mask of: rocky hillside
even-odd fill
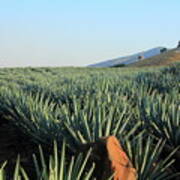
[[[128,66],[135,67],[152,66],[160,66],[169,65],[173,63],[180,62],[180,48],[176,48],[171,50],[170,50],[159,55],[145,59],[128,65]]]

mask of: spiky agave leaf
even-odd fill
[[[169,145],[172,146],[176,147],[180,146],[180,108],[179,104],[175,100],[174,102],[175,96],[173,100],[168,96],[162,97],[164,96],[156,96],[158,95],[150,97],[145,97],[142,99],[139,98],[139,103],[138,108],[140,115],[139,115],[141,119],[142,119],[152,135],[157,137],[158,138],[164,138]]]
[[[7,91],[4,96],[1,100],[0,106],[0,110],[3,114],[4,118],[8,120],[15,125],[21,131],[26,135],[29,137],[34,137],[31,139],[37,143],[37,144],[42,143],[47,144],[51,144],[53,143],[53,139],[61,140],[61,134],[57,132],[61,132],[61,127],[63,127],[59,124],[61,123],[58,119],[58,114],[56,110],[54,110],[54,104],[50,102],[48,98],[44,101],[44,96],[38,94],[34,97],[27,95],[22,94],[22,92],[16,92]]]
[[[0,180],[4,180],[5,178],[5,170],[4,169],[7,163],[8,162],[5,162],[1,165],[0,170]]]
[[[80,154],[76,157],[72,157],[69,159],[68,155],[66,152],[66,144],[64,140],[63,142],[60,157],[59,155],[56,141],[54,144],[54,154],[49,156],[49,164],[45,159],[41,145],[39,148],[40,158],[40,162],[37,160],[36,155],[33,155],[34,163],[36,170],[36,176],[37,180],[72,180],[76,179],[79,180],[81,179],[88,180],[92,179],[92,176],[95,168],[95,164],[91,163],[88,165],[89,158],[91,153],[90,149],[86,155]],[[30,173],[28,176],[28,174],[20,164],[20,156],[18,156],[15,167],[13,179],[15,180],[19,180],[23,179],[28,180],[32,179]],[[4,169],[6,164],[5,164],[1,167],[0,172],[0,176],[1,180],[6,180],[6,175],[5,177]]]
[[[65,180],[72,180],[75,178],[78,180],[83,179],[87,179],[87,180],[91,179],[95,166],[94,164],[90,164],[92,165],[87,169],[86,170],[87,166],[88,160],[90,156],[91,150],[89,150],[87,154],[84,156],[81,154],[80,154],[76,157],[72,157],[69,159],[68,155],[66,152],[66,144],[64,140],[63,142],[60,157],[59,156],[59,155],[56,141],[54,144],[54,153],[51,157],[50,155],[49,164],[50,165],[46,164],[43,153],[42,149],[40,147],[40,151],[41,161],[38,165],[36,161],[35,163],[37,164],[36,167],[37,168],[42,170],[38,171],[40,172],[38,175],[38,179],[47,180],[60,180],[58,179]],[[35,157],[34,155],[34,160],[37,161]]]
[[[125,148],[137,171],[138,175],[138,180],[152,180],[156,179],[157,180],[172,179],[180,175],[179,173],[174,173],[173,176],[170,169],[169,169],[174,162],[176,160],[172,158],[172,157],[177,150],[178,149],[174,149],[174,151],[170,153],[167,157],[161,157],[161,154],[163,150],[166,141],[160,140],[156,143],[158,144],[154,144],[156,141],[151,137],[144,136],[144,132],[133,139],[132,141],[126,140],[125,147],[127,148]]]
[[[92,96],[87,96],[83,108],[81,108],[81,105],[76,97],[73,101],[74,111],[73,115],[66,107],[62,108],[62,114],[65,114],[63,118],[62,123],[64,124],[65,128],[64,134],[66,138],[69,138],[69,143],[75,144],[93,142],[97,140],[102,137],[105,137],[110,135],[114,135],[120,138],[121,137],[130,135],[131,130],[136,130],[139,125],[139,122],[134,126],[131,116],[130,107],[125,101],[125,100],[121,98],[117,99],[111,94],[107,94],[107,97],[104,97],[101,93],[97,99],[96,95],[93,99]]]

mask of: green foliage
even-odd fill
[[[176,155],[179,153],[180,141],[180,120],[179,101],[180,97],[179,84],[179,80],[180,65],[161,69],[131,69],[125,68],[121,69],[115,68],[103,69],[81,68],[34,68],[0,69],[0,126],[2,120],[11,124],[17,128],[24,136],[30,138],[34,144],[53,149],[54,139],[57,143],[54,147],[54,155],[48,158],[43,154],[44,149],[40,147],[40,161],[35,154],[33,156],[37,179],[62,179],[83,178],[88,180],[93,178],[94,165],[89,162],[89,153],[85,156],[81,154],[76,156],[78,149],[81,144],[95,141],[104,136],[114,135],[118,138],[137,170],[139,180],[172,179],[178,175],[179,170],[176,165],[178,160]],[[21,163],[21,157],[18,156],[14,173],[14,179],[29,179],[26,169]],[[0,179],[5,179],[7,173],[4,168],[5,163],[0,170]],[[168,146],[168,152],[164,153]],[[59,150],[61,154],[59,158],[59,154]]]
[[[60,157],[59,155],[57,145],[58,144],[54,143],[54,154],[50,156],[49,157],[49,163],[46,163],[46,161],[41,146],[39,146],[40,162],[38,162],[37,157],[36,155],[33,155],[35,169],[36,171],[36,179],[39,180],[74,180],[74,176],[78,180],[82,179],[86,180],[90,180],[94,171],[96,165],[91,163],[91,166],[87,168],[87,163],[89,159],[91,151],[90,149],[86,155],[80,154],[76,157],[71,157],[70,162],[67,163],[66,143],[64,142],[63,141]],[[29,176],[20,163],[20,156],[18,155],[14,172],[13,179],[14,180],[20,180],[22,179],[27,180],[31,179],[31,176]],[[4,172],[4,169],[6,165],[6,163],[4,163],[0,170],[0,180],[6,180],[6,176]]]

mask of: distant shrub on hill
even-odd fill
[[[167,48],[163,48],[159,51],[162,53],[166,52],[167,50]]]
[[[127,65],[123,64],[118,64],[111,67],[115,68],[114,67],[116,68],[121,67],[125,67]]]

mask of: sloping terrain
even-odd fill
[[[111,67],[118,66],[120,64],[125,64],[125,65],[133,63],[142,60],[140,59],[144,59],[152,57],[158,55],[162,53],[162,50],[167,50],[166,48],[162,47],[158,47],[151,49],[141,52],[131,55],[123,57],[119,57],[114,59],[109,60],[94,64],[88,66],[91,67]]]
[[[173,49],[156,56],[142,60],[129,65],[128,66],[136,67],[151,66],[162,66],[169,65],[173,63],[180,62],[180,48],[175,48],[177,49]]]

